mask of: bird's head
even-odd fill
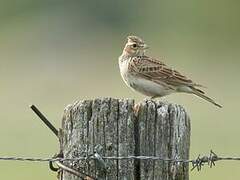
[[[148,47],[142,39],[136,36],[128,36],[127,38],[127,42],[124,48],[123,53],[124,55],[133,57],[136,56],[140,56],[144,55],[145,51]]]

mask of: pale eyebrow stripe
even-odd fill
[[[132,42],[128,42],[127,45],[132,45],[137,43]]]

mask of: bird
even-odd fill
[[[201,85],[194,82],[189,78],[172,68],[167,65],[163,62],[155,58],[145,55],[146,52],[149,47],[140,37],[131,35],[127,37],[127,41],[123,49],[122,53],[119,57],[118,60],[121,77],[128,87],[140,93],[153,99],[158,98],[175,93],[184,93],[193,94],[204,99],[220,108],[223,106],[218,104],[211,98],[207,96],[201,88],[205,87]]]

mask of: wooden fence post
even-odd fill
[[[76,158],[82,156],[89,156],[96,152],[101,156],[107,157],[112,156],[157,156],[165,158],[189,159],[190,135],[190,120],[186,112],[181,106],[155,101],[148,100],[141,103],[136,114],[134,100],[124,99],[102,98],[104,99],[87,100],[79,101],[66,107],[63,117],[61,135],[60,139],[62,151],[65,158]],[[92,160],[87,161],[83,160],[76,162],[64,162],[68,165],[86,173],[99,179],[110,180],[154,180],[188,180],[188,164],[166,162],[155,160],[106,160],[102,161]],[[80,180],[80,178],[67,172],[63,172],[63,180]]]

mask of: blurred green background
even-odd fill
[[[36,1],[28,0],[0,0],[0,123],[0,156],[23,156],[48,157],[58,152],[58,143],[56,139],[51,133],[30,110],[28,105],[34,103],[45,113],[57,127],[61,127],[61,118],[64,107],[78,99],[84,99],[109,96],[120,98],[133,98],[137,101],[143,100],[144,96],[134,92],[125,86],[119,74],[117,58],[121,53],[127,35],[134,34],[142,37],[151,48],[148,53],[155,57],[166,56],[165,62],[196,81],[207,86],[207,94],[215,99],[225,107],[223,109],[219,109],[209,103],[190,95],[180,94],[168,96],[164,100],[181,104],[186,108],[191,117],[192,128],[191,145],[191,158],[195,158],[199,154],[207,154],[211,148],[221,155],[231,155],[240,156],[240,143],[238,139],[240,135],[240,122],[237,114],[240,97],[240,86],[239,82],[240,72],[240,10],[240,1],[234,0],[203,0],[199,1],[183,0],[142,1],[138,0],[131,1],[127,0],[115,1],[107,0],[79,1],[47,0]],[[0,179],[56,179],[56,174],[49,171],[47,163],[13,162],[4,162],[0,161]],[[195,180],[206,179],[216,179],[220,180],[240,178],[240,162],[217,162],[217,166],[212,169],[205,167],[202,172],[190,172],[190,177]]]

